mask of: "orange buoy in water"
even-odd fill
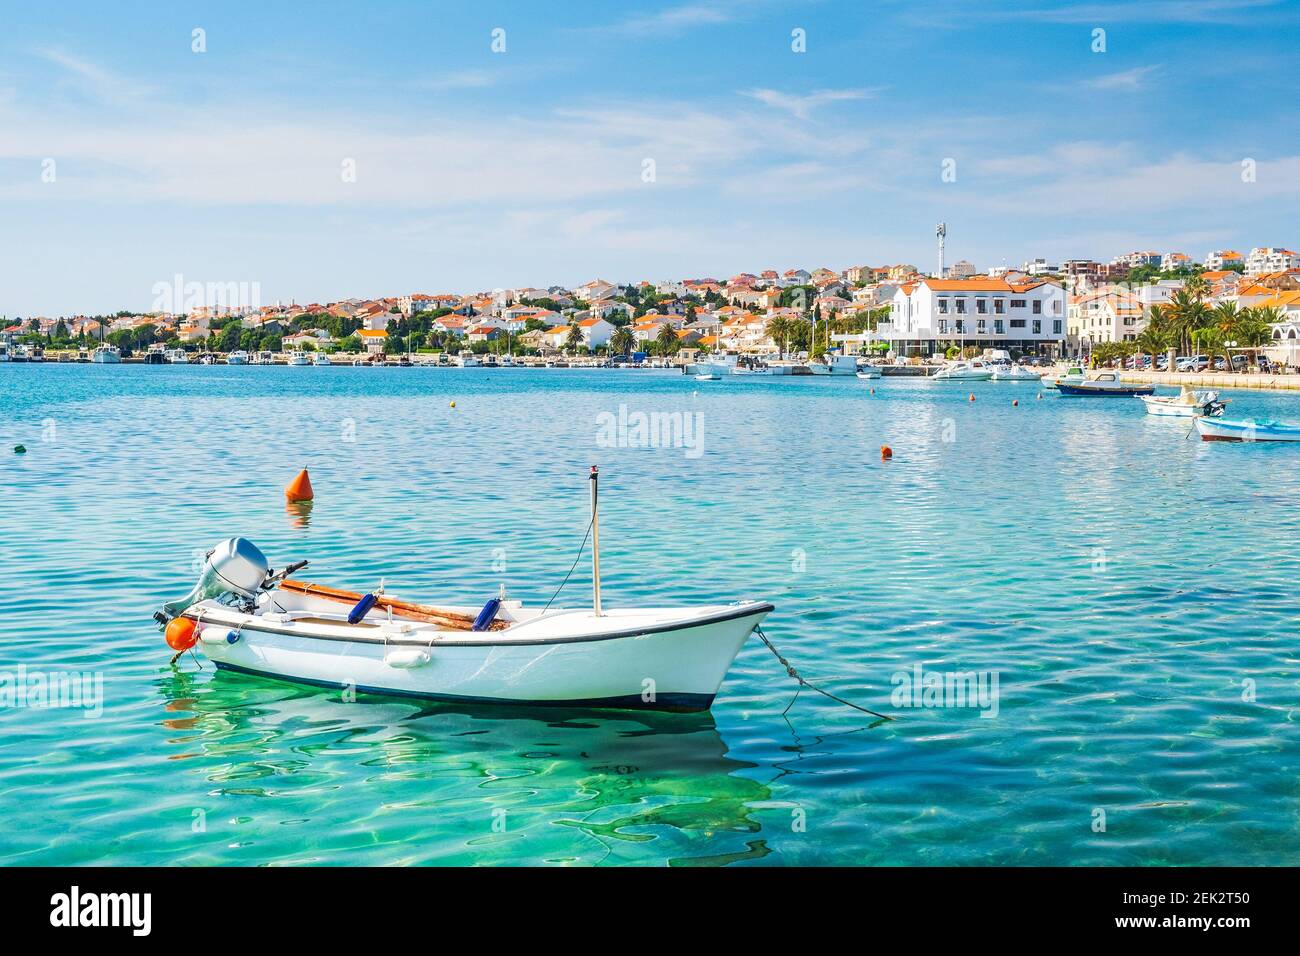
[[[168,646],[178,652],[182,652],[194,646],[198,639],[196,622],[188,618],[182,617],[174,617],[167,625],[165,631],[165,640]]]
[[[881,459],[884,460],[888,460],[892,459],[893,454],[891,446],[886,445],[882,445],[880,449]]]
[[[304,468],[289,484],[285,489],[285,496],[290,502],[301,501],[313,501],[314,494],[307,470]]]
[[[972,392],[969,396],[969,400],[970,402],[974,402],[975,400],[975,396]]]

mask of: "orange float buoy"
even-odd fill
[[[178,652],[182,652],[194,646],[198,639],[196,622],[188,618],[182,617],[174,617],[167,625],[165,631],[165,640],[168,646]]]
[[[891,446],[886,445],[882,445],[880,449],[881,459],[884,460],[888,460],[892,459],[893,454]]]
[[[290,502],[303,501],[310,501],[315,497],[307,469],[304,468],[289,484],[285,489],[285,496]]]
[[[969,400],[970,402],[974,402],[975,400],[975,396],[972,392],[969,396]]]

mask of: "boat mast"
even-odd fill
[[[601,603],[600,582],[599,547],[598,506],[598,466],[592,465],[589,478],[590,488],[593,574],[593,611],[596,617],[603,616]]]

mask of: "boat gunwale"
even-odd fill
[[[510,641],[494,640],[445,640],[433,636],[423,639],[401,635],[391,635],[380,637],[318,634],[257,623],[258,618],[233,609],[224,609],[232,614],[251,617],[251,621],[240,623],[211,621],[233,627],[241,632],[248,631],[308,639],[350,643],[423,647],[510,647],[585,643],[632,638],[667,632],[688,630],[698,627],[722,623],[776,610],[771,602],[752,602],[737,608],[698,619],[596,634],[546,638],[527,638]],[[192,615],[189,609],[181,615],[203,623],[205,608]],[[427,633],[434,635],[459,632],[435,630]],[[509,630],[482,633],[507,634]]]

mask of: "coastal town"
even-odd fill
[[[1300,253],[1277,247],[1212,250],[1198,260],[1182,252],[1134,251],[1104,262],[1082,259],[980,268],[968,260],[944,265],[945,227],[939,225],[937,265],[928,272],[912,264],[776,270],[712,277],[622,283],[597,278],[580,285],[503,288],[466,293],[420,292],[329,302],[259,304],[256,284],[159,284],[171,300],[167,309],[97,315],[7,317],[0,328],[0,361],[68,361],[233,364],[614,364],[685,364],[723,352],[753,364],[792,356],[808,362],[830,355],[874,356],[895,363],[930,363],[997,352],[1018,361],[1063,361],[1157,369],[1175,351],[1196,370],[1285,370],[1300,367]]]

